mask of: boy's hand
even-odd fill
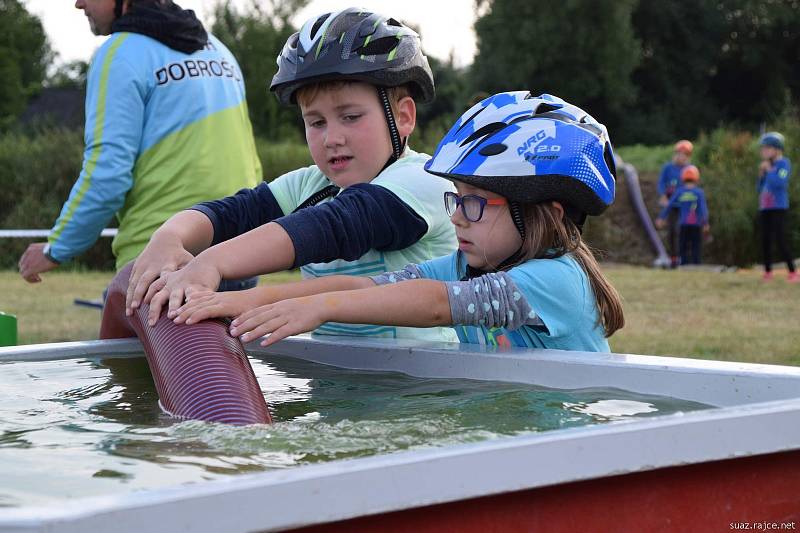
[[[157,321],[165,304],[168,306],[167,318],[175,318],[178,309],[184,302],[186,297],[197,291],[215,291],[221,280],[221,276],[216,268],[201,261],[193,260],[182,269],[162,275],[157,282],[151,284],[144,298],[144,303],[149,303],[148,324],[152,327]]]
[[[662,229],[664,228],[666,223],[664,219],[660,218],[658,218],[655,220],[655,224],[658,229]]]
[[[269,346],[289,336],[314,330],[328,320],[324,315],[325,305],[321,299],[326,295],[316,295],[306,297],[284,300],[274,304],[267,305],[250,310],[237,317],[231,324],[231,335],[241,338],[242,342],[248,342],[269,333],[269,338],[259,343],[263,346]]]
[[[659,206],[664,207],[667,205],[668,205],[669,201],[666,195],[661,195],[658,200],[658,202]]]
[[[193,324],[209,318],[220,317],[236,317],[247,311],[257,307],[264,301],[259,299],[257,289],[248,289],[250,290],[225,292],[197,291],[188,295],[187,302],[178,309],[174,320],[175,324]]]
[[[772,166],[772,165],[769,160],[762,160],[759,166],[759,175],[762,176],[764,175],[771,170]]]
[[[183,267],[193,259],[193,255],[186,250],[181,245],[167,244],[153,239],[136,259],[130,277],[126,297],[126,315],[131,316],[134,309],[138,308],[154,282],[160,278]]]

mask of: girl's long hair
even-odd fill
[[[523,246],[521,261],[544,258],[556,258],[570,253],[586,273],[595,297],[598,310],[599,321],[608,337],[625,325],[621,296],[603,274],[591,249],[583,242],[579,228],[569,217],[562,215],[561,211],[549,203],[521,204],[525,225],[526,236]]]

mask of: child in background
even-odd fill
[[[433,78],[416,33],[398,21],[362,9],[352,8],[311,18],[286,43],[278,59],[278,70],[270,86],[283,104],[298,103],[305,125],[306,137],[315,165],[290,172],[272,181],[221,200],[201,204],[168,220],[155,234],[133,268],[127,298],[128,315],[142,302],[150,304],[148,319],[151,326],[157,322],[163,306],[168,304],[170,319],[191,290],[215,290],[220,281],[300,267],[304,277],[327,276],[340,273],[373,275],[449,253],[458,246],[453,229],[441,208],[441,195],[454,189],[451,182],[426,173],[422,167],[429,157],[412,151],[406,144],[417,123],[415,98],[425,103],[433,99]],[[404,336],[434,340],[456,340],[452,331],[445,328],[415,329],[328,323],[318,333],[388,337]],[[287,297],[273,290],[274,301]]]
[[[662,208],[668,205],[675,192],[681,183],[681,172],[689,163],[693,150],[693,144],[687,140],[679,140],[674,147],[672,161],[665,164],[662,168],[657,187],[659,198],[659,204]],[[670,211],[667,218],[668,236],[668,246],[671,257],[671,265],[674,269],[678,265],[679,245],[679,212],[677,208]]]
[[[625,324],[620,297],[604,276],[580,234],[587,215],[600,215],[614,199],[616,175],[613,154],[606,128],[580,109],[548,94],[535,97],[526,91],[495,94],[469,109],[444,137],[425,169],[455,182],[458,193],[444,193],[445,208],[458,235],[459,251],[419,264],[409,264],[402,270],[371,277],[338,276],[295,283],[281,291],[296,297],[238,314],[230,329],[245,342],[271,333],[263,344],[271,344],[287,336],[311,330],[328,321],[424,327],[453,325],[461,342],[497,345],[609,352],[607,338]],[[231,316],[239,307],[234,303],[242,294],[196,293],[179,310],[175,321],[191,323],[214,316]],[[246,291],[256,295],[264,287]]]
[[[777,132],[769,132],[760,137],[760,149],[762,160],[760,165],[757,186],[762,235],[764,269],[763,280],[768,281],[773,278],[771,259],[771,249],[773,239],[777,244],[782,258],[786,261],[789,272],[788,281],[794,283],[800,281],[796,272],[786,233],[787,217],[789,205],[788,186],[791,173],[791,163],[783,154],[785,143],[783,135]]]
[[[665,206],[656,222],[659,227],[663,227],[672,211],[677,211],[679,216],[679,240],[680,264],[684,265],[701,263],[703,235],[710,232],[708,209],[703,189],[699,187],[700,175],[698,168],[692,164],[683,168],[680,176],[682,184],[674,193],[669,203]]]

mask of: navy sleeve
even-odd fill
[[[657,191],[658,195],[662,195],[666,194],[667,180],[667,172],[668,164],[665,164],[662,168],[659,177],[657,187]]]
[[[428,230],[426,221],[393,193],[384,187],[370,184],[356,184],[345,189],[333,200],[319,205],[306,208],[276,220],[290,236],[295,248],[295,267],[315,262],[327,262],[335,259],[356,260],[371,249],[382,251],[400,250],[417,242]]]
[[[205,214],[211,220],[214,230],[212,245],[222,242],[240,235],[283,216],[285,216],[266,181],[253,188],[242,189],[234,195],[218,200],[200,203],[190,208]]]

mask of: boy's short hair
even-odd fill
[[[295,97],[298,104],[305,106],[314,101],[321,92],[345,88],[355,83],[367,83],[356,80],[324,80],[326,81],[313,82],[299,88],[295,93]],[[394,112],[394,108],[401,99],[408,96],[414,98],[411,89],[407,84],[393,87],[385,87],[386,92]]]

